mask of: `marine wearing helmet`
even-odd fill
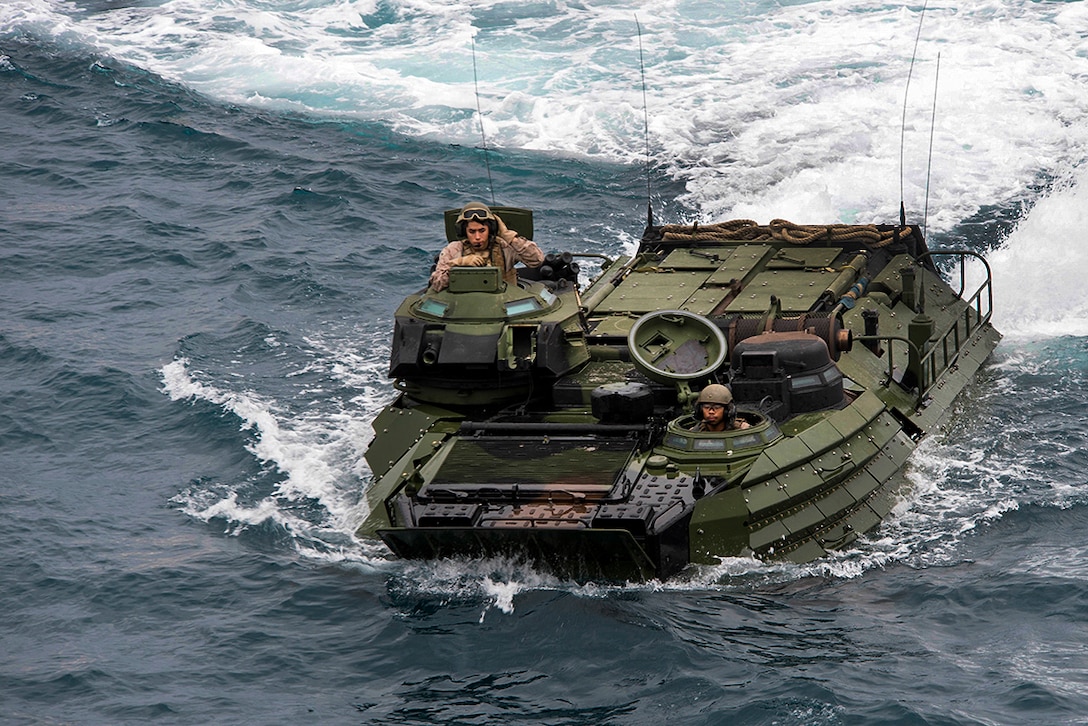
[[[698,421],[694,430],[713,432],[749,428],[750,424],[742,419],[737,419],[736,409],[730,389],[722,384],[708,384],[700,393],[695,406],[695,417]]]
[[[489,265],[499,267],[503,272],[503,279],[508,285],[517,283],[517,275],[513,267],[519,261],[529,267],[538,267],[544,262],[544,254],[534,242],[509,229],[498,215],[492,212],[488,206],[479,202],[470,202],[463,207],[456,221],[460,239],[450,242],[442,251],[430,280],[430,288],[438,292],[448,286],[450,268],[460,266],[480,267]]]

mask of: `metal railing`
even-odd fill
[[[955,365],[963,348],[975,332],[991,320],[993,309],[993,296],[991,270],[987,261],[979,254],[969,250],[932,250],[918,257],[916,263],[920,264],[927,257],[942,255],[959,256],[960,287],[957,296],[966,303],[962,316],[956,319],[951,326],[935,340],[931,334],[926,340],[923,348],[910,339],[900,336],[884,335],[854,336],[856,342],[888,342],[888,375],[886,383],[892,382],[895,365],[895,349],[891,342],[906,343],[909,359],[906,372],[913,376],[917,391],[916,408],[921,408],[929,391],[936,385],[941,374]],[[981,261],[985,270],[985,278],[974,293],[968,298],[962,297],[966,284],[966,272],[964,263],[965,257],[973,257]],[[924,315],[924,309],[917,312]]]

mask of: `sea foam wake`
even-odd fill
[[[1022,337],[1055,336],[1088,336],[1088,290],[1084,278],[1088,265],[1088,246],[1085,242],[1085,232],[1088,228],[1088,168],[1083,167],[1035,202],[1029,211],[1002,245],[987,255],[994,275],[996,324],[1005,334]]]
[[[401,133],[448,143],[479,145],[482,130],[490,145],[642,164],[648,146],[654,166],[688,186],[685,201],[704,220],[746,216],[764,222],[787,213],[796,220],[884,221],[895,216],[901,198],[915,218],[928,207],[930,231],[944,233],[987,206],[1018,204],[1080,162],[1088,145],[1088,98],[1081,87],[1088,65],[1083,36],[1088,10],[1083,3],[985,2],[929,8],[921,25],[916,62],[911,64],[919,13],[881,2],[700,4],[652,3],[607,4],[342,0],[295,2],[169,0],[149,7],[111,4],[78,13],[57,0],[22,0],[0,7],[0,25],[47,33],[62,43],[87,47],[151,71],[226,104],[243,104],[283,112],[378,121]]]

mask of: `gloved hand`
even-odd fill
[[[514,238],[518,236],[518,232],[508,229],[504,222],[499,215],[495,214],[495,218],[498,224],[498,235],[506,242],[512,242]]]
[[[451,266],[479,267],[488,265],[489,261],[487,257],[483,255],[475,253],[470,253],[451,261]]]

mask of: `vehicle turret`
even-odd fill
[[[588,360],[574,286],[563,280],[549,287],[542,282],[520,281],[516,286],[503,283],[498,267],[451,268],[448,288],[441,291],[430,289],[407,299],[396,313],[389,374],[396,379],[395,386],[415,400],[445,406],[497,406],[527,397],[537,379],[553,380]]]

